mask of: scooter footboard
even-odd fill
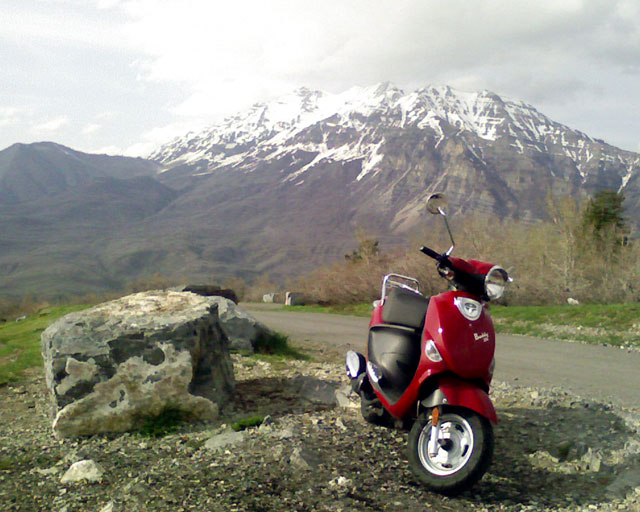
[[[472,382],[467,381],[450,376],[443,376],[438,380],[439,388],[435,393],[442,393],[447,402],[443,401],[439,403],[447,403],[448,405],[464,407],[474,411],[490,420],[494,424],[498,423],[497,415],[491,400],[485,391]]]

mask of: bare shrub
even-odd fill
[[[25,315],[31,315],[44,308],[48,307],[51,304],[47,301],[42,300],[33,295],[29,295],[18,299],[8,298],[0,298],[0,319],[4,320],[8,320]]]
[[[565,304],[570,297],[588,303],[636,302],[640,299],[640,243],[626,240],[621,244],[619,233],[613,227],[610,234],[601,228],[596,236],[586,228],[583,221],[585,206],[568,197],[556,198],[550,196],[547,200],[548,219],[542,222],[525,222],[511,219],[499,220],[490,217],[472,216],[452,220],[452,228],[456,241],[455,255],[462,258],[493,262],[504,267],[515,280],[508,288],[503,302],[522,305]],[[423,239],[433,248],[442,252],[450,243],[445,231],[432,225],[429,230],[412,241],[411,248],[385,252],[379,250],[365,258],[355,257],[360,252],[355,251],[347,261],[320,269],[299,280],[298,285],[316,302],[329,304],[340,303],[347,304],[368,301],[378,297],[382,278],[386,273],[394,272],[414,277],[420,281],[426,295],[436,294],[446,289],[446,284],[434,270],[433,261],[417,251]]]
[[[239,302],[247,300],[248,291],[249,287],[247,283],[242,278],[236,277],[228,277],[224,282],[223,287],[230,289],[234,291],[237,297]]]
[[[154,275],[137,279],[128,283],[127,284],[125,289],[126,293],[136,293],[151,290],[165,289],[179,284],[179,280],[169,279],[158,273],[154,274]]]
[[[262,302],[264,294],[278,293],[284,296],[281,290],[281,286],[274,283],[271,276],[266,274],[257,278],[254,283],[246,288],[244,293],[245,297],[244,300],[255,302]]]

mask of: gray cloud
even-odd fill
[[[67,117],[70,123],[59,132],[57,141],[88,150],[107,146],[143,150],[163,141],[156,138],[190,125],[196,127],[260,100],[269,99],[302,85],[340,92],[354,85],[365,85],[388,80],[408,90],[431,84],[450,84],[464,90],[485,89],[530,103],[548,116],[628,149],[640,150],[640,105],[636,93],[640,85],[640,7],[635,0],[568,0],[558,1],[456,0],[323,0],[289,0],[218,2],[209,1],[95,0],[29,0],[0,7],[0,63],[7,72],[0,82],[4,95],[2,108],[32,107],[34,119]],[[3,146],[30,136],[29,131],[18,127],[0,136]],[[111,119],[99,122],[101,129],[89,132],[86,127],[97,123],[96,115],[106,110],[115,112]]]

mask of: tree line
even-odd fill
[[[534,223],[510,219],[500,220],[469,215],[451,219],[457,245],[455,256],[493,262],[506,268],[515,281],[507,289],[503,302],[522,305],[565,304],[569,298],[588,303],[638,302],[640,298],[640,245],[632,239],[628,223],[624,216],[624,196],[616,191],[603,190],[581,203],[570,197],[546,197],[546,220]],[[425,243],[438,247],[449,247],[445,231],[432,228],[417,238],[409,249],[383,251],[374,237],[368,237],[361,232],[357,233],[358,248],[345,256],[345,261],[316,271],[298,280],[297,285],[315,301],[321,303],[355,303],[373,300],[379,296],[382,277],[387,273],[394,272],[418,277],[426,294],[438,293],[446,288],[446,283],[438,277],[430,260],[416,250]]]

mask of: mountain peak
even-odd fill
[[[303,151],[314,156],[286,179],[291,180],[299,179],[310,170],[330,162],[361,162],[356,181],[375,175],[384,167],[386,146],[390,137],[396,137],[409,128],[422,133],[420,144],[429,144],[434,151],[448,139],[466,137],[466,144],[473,144],[472,153],[479,162],[488,165],[482,155],[484,144],[500,143],[517,154],[552,153],[556,157],[568,158],[581,182],[589,182],[589,173],[598,172],[593,166],[595,157],[604,158],[602,144],[580,132],[553,121],[526,103],[505,98],[489,90],[467,92],[445,85],[430,85],[407,93],[390,82],[382,82],[366,87],[356,86],[342,93],[334,94],[303,87],[273,101],[260,104],[225,120],[194,136],[178,139],[160,148],[151,157],[169,168],[186,164],[193,166],[199,176],[221,168],[243,171],[255,168],[256,161],[274,160]],[[635,160],[623,152],[606,159],[621,159],[625,166],[633,166]],[[617,176],[614,188],[626,186],[630,179]]]

